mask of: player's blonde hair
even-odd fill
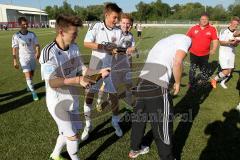
[[[121,19],[120,17],[121,21],[123,19],[129,19],[133,25],[133,21],[134,21],[131,15],[132,14],[126,13],[122,13],[121,15]]]
[[[62,14],[58,16],[56,20],[56,30],[59,30],[60,28],[65,29],[69,27],[69,26],[73,26],[80,27],[82,26],[82,21],[79,17],[72,15],[64,14]]]
[[[240,18],[237,16],[235,16],[231,18],[231,21],[236,21],[240,22]]]

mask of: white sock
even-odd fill
[[[120,116],[116,115],[118,116],[115,115],[112,115],[112,120],[113,124],[119,123],[120,119]]]
[[[229,78],[231,74],[228,74],[227,77],[226,75],[222,81],[222,83],[225,83]]]
[[[214,78],[216,81],[220,81],[221,80],[225,77],[225,76],[226,75],[221,72],[219,72],[217,76]]]
[[[84,103],[84,112],[86,123],[86,127],[89,127],[91,124],[91,120],[90,115],[91,117],[91,112],[92,104],[88,104]]]
[[[34,91],[33,82],[32,84],[32,79],[28,78],[26,78],[27,85],[30,91],[33,92]]]
[[[61,151],[66,144],[66,139],[63,135],[59,135],[57,139],[57,140],[54,150],[51,155],[54,157],[59,157],[61,152]]]
[[[71,141],[67,139],[66,141],[67,143],[67,149],[69,156],[70,154],[71,160],[80,160],[80,159],[77,154],[78,152],[78,141]]]

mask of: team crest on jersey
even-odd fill
[[[211,35],[211,32],[206,32],[206,35]]]
[[[196,34],[200,31],[197,30],[195,30],[194,33]]]
[[[116,37],[112,37],[111,40],[113,43],[116,42]]]

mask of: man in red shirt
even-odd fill
[[[187,35],[188,36],[192,39],[192,45],[190,49],[190,61],[189,82],[189,87],[192,87],[196,85],[197,80],[195,76],[196,72],[196,69],[199,67],[201,73],[200,76],[201,80],[205,82],[209,79],[210,75],[210,69],[208,61],[209,57],[209,55],[213,55],[216,51],[218,46],[218,39],[217,32],[216,28],[209,24],[209,14],[205,13],[201,15],[199,24],[192,27],[188,30]],[[211,42],[213,43],[212,47],[210,50]]]

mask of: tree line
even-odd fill
[[[229,20],[233,16],[240,16],[240,5],[239,0],[236,0],[234,4],[231,5],[230,4],[226,10],[221,3],[213,7],[211,6],[205,6],[200,3],[195,3],[177,4],[171,7],[168,3],[164,3],[160,0],[155,1],[150,3],[140,2],[136,6],[136,11],[131,13],[135,21],[160,21],[168,19],[175,20],[198,20],[200,14],[206,11],[210,16],[211,20],[216,21],[225,21]],[[62,13],[66,13],[73,14],[79,16],[82,20],[87,21],[95,21],[103,19],[103,12],[104,4],[96,5],[91,5],[84,7],[76,5],[72,7],[66,0],[61,6],[53,5],[55,6],[46,6],[45,10],[48,14],[50,19],[55,19],[58,14]]]

